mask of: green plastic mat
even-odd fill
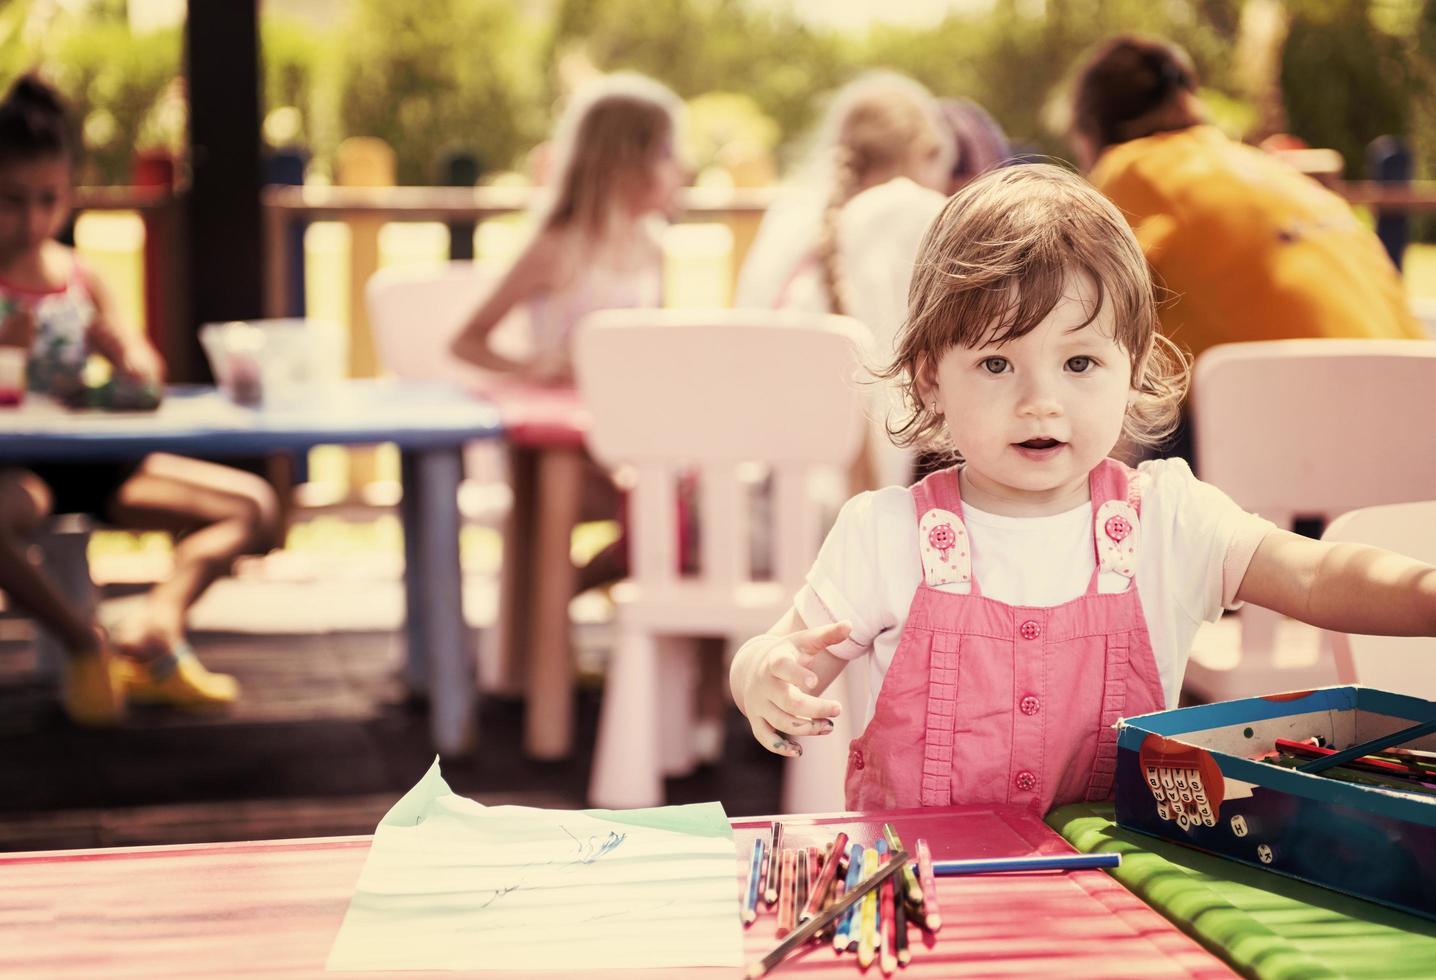
[[[1339,977],[1404,978],[1436,978],[1436,923],[1362,900],[1117,827],[1111,804],[1077,804],[1053,810],[1046,822],[1082,852],[1118,852],[1123,864],[1112,872],[1124,886],[1245,976],[1286,980]]]

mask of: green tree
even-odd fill
[[[1281,76],[1283,98],[1290,129],[1312,145],[1336,148],[1345,156],[1347,177],[1362,177],[1364,153],[1369,142],[1382,134],[1409,134],[1417,76],[1412,66],[1413,56],[1419,55],[1417,37],[1398,37],[1377,28],[1371,17],[1371,6],[1361,0],[1315,0],[1290,4],[1293,16],[1283,54]]]
[[[434,183],[439,160],[448,149],[462,147],[477,153],[486,169],[508,167],[540,138],[547,121],[537,96],[538,81],[531,41],[508,0],[429,0],[422,5],[384,0],[358,0],[341,41],[344,57],[340,113],[343,135],[375,136],[388,141],[398,153],[400,183]]]

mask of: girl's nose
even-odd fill
[[[1049,417],[1062,415],[1062,408],[1051,384],[1040,378],[1035,378],[1028,381],[1021,392],[1018,405],[1018,414],[1025,417]]]

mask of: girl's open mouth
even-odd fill
[[[1047,437],[1028,439],[1023,442],[1013,444],[1020,455],[1031,460],[1040,461],[1048,459],[1056,455],[1067,445],[1059,440]]]

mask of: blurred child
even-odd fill
[[[862,192],[885,186],[887,192],[884,208],[891,215],[917,210],[920,228],[936,213],[946,189],[954,152],[951,136],[930,93],[917,82],[891,71],[875,71],[862,75],[839,90],[819,127],[817,144],[798,178],[769,208],[741,269],[734,305],[759,308],[793,308],[845,313],[858,292],[844,288],[845,268],[839,253],[845,236],[838,228],[844,207]],[[911,254],[895,257],[888,263],[910,271]]]
[[[1366,634],[1436,635],[1436,568],[1371,547],[1322,543],[1280,530],[1195,478],[1182,460],[1151,460],[1134,470],[1108,457],[1121,435],[1150,444],[1171,430],[1187,380],[1187,365],[1157,330],[1153,285],[1141,248],[1118,209],[1078,177],[1053,166],[1029,165],[996,170],[975,179],[950,200],[923,242],[915,270],[907,317],[890,370],[909,395],[909,412],[896,437],[946,447],[957,462],[913,485],[860,494],[846,504],[790,610],[768,633],[746,642],[731,665],[730,686],[758,741],[777,754],[800,754],[798,737],[828,734],[841,705],[819,696],[849,662],[862,657],[872,693],[849,751],[845,804],[854,809],[1007,802],[1037,809],[1111,796],[1118,718],[1176,706],[1191,641],[1200,623],[1248,601],[1327,629]]]
[[[921,84],[892,71],[874,71],[858,77],[838,91],[819,129],[817,144],[797,181],[787,187],[767,211],[739,275],[735,306],[843,313],[861,320],[873,333],[869,360],[885,363],[892,355],[892,339],[901,321],[914,256],[924,231],[943,205],[954,157],[953,139],[936,102]],[[897,400],[890,384],[873,389],[873,429],[848,478],[853,490],[870,489],[892,480],[907,482],[913,469],[911,455],[896,449],[885,438],[885,426]]]
[[[478,366],[533,383],[571,384],[570,336],[575,323],[589,312],[611,308],[657,307],[661,301],[662,255],[658,235],[662,219],[670,216],[686,176],[675,146],[680,100],[659,83],[637,75],[623,74],[607,77],[579,95],[560,121],[555,137],[550,198],[540,213],[537,231],[452,344],[455,355]],[[528,307],[533,355],[519,362],[490,348],[489,337],[505,316],[520,303]]]
[[[111,724],[121,716],[124,698],[194,707],[233,702],[239,688],[232,677],[205,671],[185,640],[185,612],[212,581],[228,570],[237,556],[271,548],[277,533],[277,503],[272,489],[257,477],[219,465],[154,453],[133,464],[24,463],[0,471],[0,588],[61,639],[68,653],[62,704],[73,721],[86,724]],[[0,345],[27,350],[29,392],[69,402],[84,401],[83,370],[92,352],[109,361],[114,375],[111,392],[128,392],[115,407],[143,407],[162,385],[162,366],[156,352],[139,333],[119,328],[108,291],[68,248],[53,240],[68,217],[77,146],[58,93],[34,75],[19,78],[0,104]],[[87,512],[126,528],[169,531],[177,536],[172,576],[152,589],[140,610],[107,635],[87,612],[77,609],[29,559],[26,538],[53,512]]]

